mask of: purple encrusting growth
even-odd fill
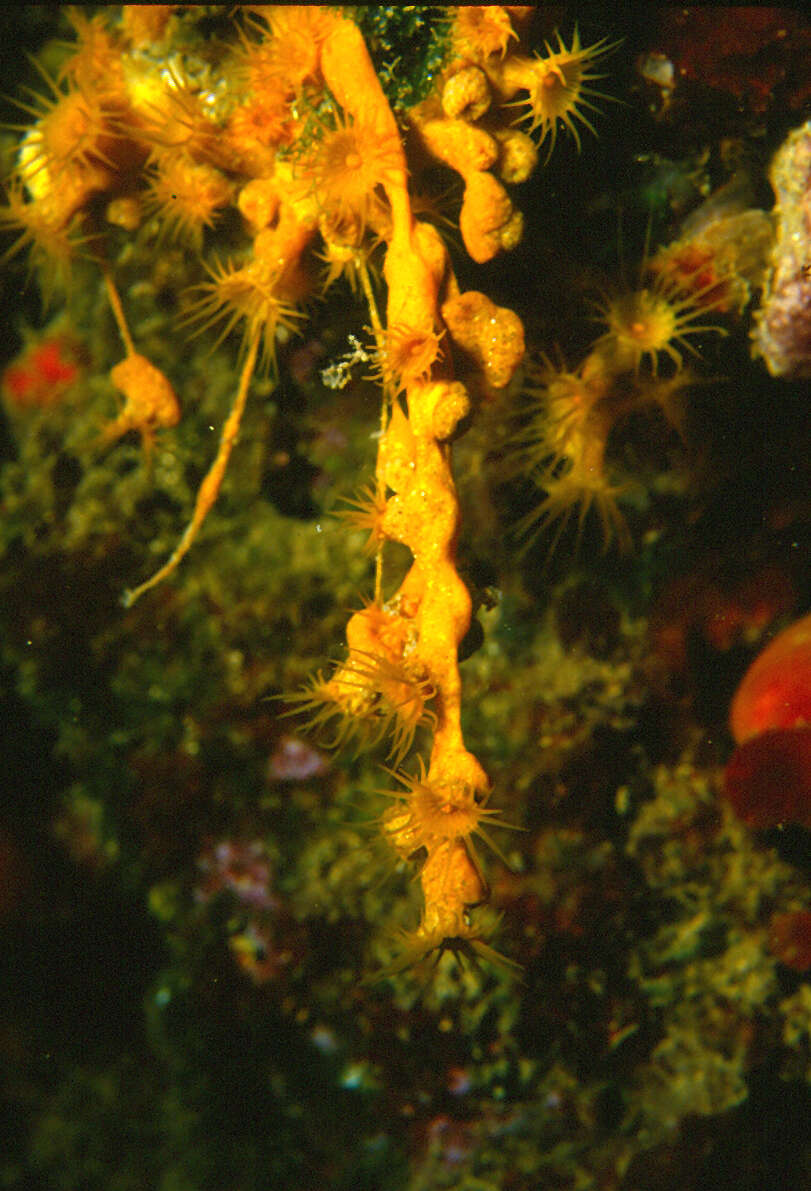
[[[777,233],[771,273],[753,333],[754,352],[763,357],[771,375],[795,378],[811,378],[811,120],[790,134],[775,156],[770,173],[770,179],[776,195]]]
[[[195,901],[206,903],[223,890],[229,891],[242,903],[258,909],[274,909],[279,903],[270,891],[271,875],[270,863],[263,843],[258,840],[247,842],[243,841],[221,840],[209,848],[198,858],[197,865],[204,877],[203,883],[195,888]]]

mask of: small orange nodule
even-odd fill
[[[124,395],[125,403],[120,415],[106,427],[102,438],[107,442],[112,442],[131,430],[138,430],[147,449],[151,448],[157,430],[176,426],[180,419],[180,406],[171,384],[163,373],[144,356],[136,353],[128,356],[112,368],[110,377],[114,385]]]

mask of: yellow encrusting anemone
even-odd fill
[[[150,323],[129,326],[115,272],[143,248],[173,258],[186,273],[203,260],[180,298],[182,327],[234,352],[237,361],[232,400],[179,541],[162,566],[123,595],[128,609],[178,571],[220,492],[257,371],[264,364],[276,381],[277,351],[307,323],[308,309],[330,286],[346,283],[365,301],[373,344],[358,356],[372,362],[382,391],[374,476],[338,517],[367,533],[374,558],[374,597],[349,617],[343,659],[285,700],[330,744],[386,745],[388,761],[399,768],[416,743],[426,753],[417,778],[406,778],[381,826],[397,855],[418,854],[422,902],[417,923],[401,940],[404,963],[446,953],[494,958],[477,913],[489,892],[473,843],[506,824],[490,805],[491,781],[463,738],[459,652],[471,623],[472,599],[456,567],[461,511],[452,470],[452,450],[482,401],[499,402],[525,356],[521,318],[477,290],[462,290],[449,256],[443,218],[417,192],[419,172],[452,171],[462,180],[458,230],[469,258],[483,264],[520,244],[524,219],[508,187],[527,181],[538,163],[538,141],[554,146],[559,128],[567,128],[579,148],[579,128],[592,128],[598,64],[615,48],[604,39],[584,48],[578,34],[534,58],[522,46],[533,12],[520,6],[448,10],[451,52],[435,72],[435,87],[420,103],[395,116],[353,11],[320,6],[249,5],[221,17],[234,25],[209,41],[184,5],[70,16],[79,41],[45,95],[32,98],[0,221],[20,234],[11,252],[28,247],[64,283],[78,249],[101,277],[124,350],[109,374],[124,401],[100,437],[110,452],[126,432],[139,432],[148,457],[159,434],[171,436],[185,401],[139,348]],[[542,382],[550,425],[526,445],[535,474],[551,486],[580,479],[580,504],[596,503],[619,532],[595,439],[596,414],[586,399],[598,380],[578,371]],[[396,542],[411,556],[398,585],[386,571]],[[694,322],[681,308],[676,319],[675,352]],[[222,230],[220,256],[207,254]]]

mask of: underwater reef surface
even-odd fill
[[[808,745],[811,472],[808,300],[811,269],[811,24],[794,8],[306,8],[155,6],[74,10],[23,6],[0,17],[3,361],[0,382],[0,1187],[167,1191],[340,1188],[679,1191],[811,1187],[811,760]],[[768,715],[741,684],[762,649],[796,622],[768,675]],[[773,775],[789,754],[792,785]]]

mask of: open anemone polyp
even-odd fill
[[[631,545],[630,532],[617,502],[625,487],[613,481],[605,468],[603,440],[595,439],[593,443],[583,445],[583,449],[566,458],[558,467],[537,479],[545,494],[542,502],[518,521],[515,530],[519,538],[525,539],[525,548],[529,548],[541,533],[556,525],[549,549],[549,556],[553,554],[567,526],[576,517],[576,544],[581,539],[587,518],[592,509],[597,515],[601,529],[604,550],[615,540],[620,552],[626,552]]]
[[[429,780],[421,763],[419,775],[415,776],[399,773],[392,773],[405,789],[382,792],[396,801],[383,815],[383,831],[401,858],[408,859],[423,846],[430,851],[455,840],[463,840],[472,851],[472,836],[478,836],[503,860],[502,853],[490,836],[485,825],[518,829],[501,818],[498,809],[486,806],[487,793],[460,782],[438,782]]]
[[[205,266],[211,280],[190,287],[186,292],[187,306],[182,322],[186,326],[194,326],[196,333],[200,334],[219,323],[221,328],[217,344],[223,341],[240,323],[244,323],[244,346],[248,345],[255,334],[261,334],[263,357],[270,364],[274,362],[277,331],[281,327],[293,333],[303,315],[292,303],[281,296],[284,288],[280,283],[280,275],[260,260],[253,259],[241,267],[229,262]]]
[[[355,220],[361,227],[386,225],[388,217],[385,201],[381,191],[391,180],[401,177],[405,168],[402,147],[398,136],[371,117],[365,120],[352,120],[335,113],[334,127],[323,129],[311,148],[296,161],[297,176],[309,183],[316,200],[322,209],[336,212],[345,220]]]
[[[375,373],[390,392],[395,394],[406,390],[415,382],[428,380],[433,365],[442,354],[441,342],[442,332],[438,333],[427,327],[412,327],[397,324],[385,330],[382,344],[375,361]]]
[[[708,303],[702,291],[685,291],[670,277],[660,274],[650,286],[605,296],[597,305],[600,320],[608,328],[593,346],[608,357],[612,372],[632,371],[639,372],[643,362],[648,361],[653,375],[657,375],[661,357],[668,357],[678,371],[682,368],[684,350],[698,358],[699,354],[687,337],[707,333],[725,334],[723,327],[702,321],[717,302]]]
[[[373,483],[365,486],[354,496],[344,498],[344,506],[334,510],[333,514],[351,528],[366,531],[369,535],[365,547],[367,553],[373,554],[381,547],[386,537],[383,526],[387,503],[385,497]]]
[[[436,693],[429,677],[399,659],[352,649],[346,661],[336,666],[330,677],[318,672],[301,691],[283,695],[284,700],[291,705],[288,714],[303,713],[308,716],[304,726],[316,734],[324,746],[338,748],[351,741],[360,749],[371,748],[388,735],[390,742],[388,757],[396,764],[400,763],[410,749],[417,727],[422,723],[435,724],[435,715],[426,706]]]
[[[530,360],[526,365],[527,383],[523,395],[524,399],[515,421],[515,427],[506,444],[507,458],[516,471],[545,474],[556,468],[571,453],[572,443],[578,443],[588,431],[589,423],[594,421],[594,410],[607,393],[608,384],[599,371],[587,376],[582,370],[570,371],[561,357],[556,365],[545,353],[536,361]]]
[[[540,143],[550,137],[549,155],[554,148],[559,124],[564,125],[571,134],[579,152],[580,138],[577,122],[596,135],[596,131],[583,109],[596,113],[600,111],[593,99],[612,99],[609,95],[593,88],[590,84],[606,76],[593,70],[594,64],[615,50],[620,42],[608,43],[605,38],[586,48],[581,45],[578,30],[574,30],[571,46],[567,47],[561,36],[557,34],[558,49],[554,50],[550,44],[546,43],[547,56],[530,59],[517,58],[514,62],[504,61],[504,83],[508,92],[528,91],[527,98],[513,101],[512,106],[526,109],[519,119],[528,119],[530,133],[540,129]]]

